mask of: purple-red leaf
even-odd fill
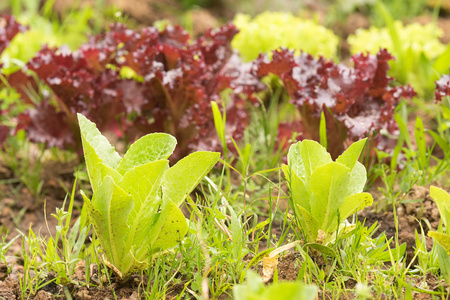
[[[16,35],[20,32],[24,32],[28,28],[16,22],[15,18],[13,16],[7,15],[3,15],[5,16],[0,16],[0,55],[4,50],[4,49],[8,46],[10,42],[14,37]]]
[[[435,97],[436,101],[441,101],[443,97],[449,96],[450,94],[450,76],[448,75],[443,75],[437,82],[436,80]]]
[[[55,122],[54,131],[44,132],[38,118],[40,111],[51,114],[50,102],[29,110],[20,120],[20,126],[28,131],[32,140],[63,147],[71,145],[77,136],[75,113],[80,112],[96,123],[100,130],[114,130],[118,135],[125,134],[130,141],[150,132],[168,132],[178,139],[178,156],[184,155],[195,149],[214,150],[221,149],[214,127],[213,117],[210,104],[212,100],[220,101],[223,90],[230,89],[230,100],[226,108],[229,113],[227,120],[227,131],[236,139],[241,138],[249,117],[246,111],[247,99],[256,104],[253,93],[266,87],[252,73],[252,65],[243,63],[230,47],[230,43],[237,30],[232,24],[226,25],[216,30],[210,30],[202,37],[192,40],[186,31],[178,26],[168,26],[161,32],[152,27],[136,30],[129,29],[123,25],[115,24],[104,34],[93,37],[77,50],[72,52],[65,48],[55,49],[43,48],[26,66],[35,72],[52,90],[56,105],[53,109],[54,118],[48,116],[48,123]],[[133,74],[123,78],[120,71],[125,67],[132,70]],[[215,140],[206,142],[206,138]]]
[[[10,130],[8,126],[0,125],[0,145],[2,145],[6,140],[9,134]]]
[[[382,50],[375,56],[360,54],[353,56],[354,67],[348,67],[344,65],[337,65],[322,58],[316,59],[310,55],[303,53],[299,56],[294,56],[293,52],[285,49],[281,49],[273,52],[272,61],[262,55],[255,61],[254,74],[261,77],[270,73],[275,74],[282,80],[293,104],[299,109],[302,120],[301,132],[303,138],[310,138],[319,141],[319,126],[321,112],[326,114],[328,143],[332,156],[336,157],[345,149],[346,141],[355,141],[384,129],[392,134],[397,128],[393,116],[397,104],[400,98],[410,98],[416,95],[411,86],[394,87],[388,86],[392,79],[386,74],[389,68],[388,61],[393,58],[386,50]]]
[[[21,129],[26,129],[29,139],[35,142],[47,143],[50,147],[54,146],[59,147],[66,147],[73,146],[76,144],[75,139],[69,124],[67,123],[65,114],[57,111],[55,107],[46,101],[45,101],[31,110],[19,116],[19,124],[16,128],[16,132]]]

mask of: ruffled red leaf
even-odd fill
[[[24,32],[28,29],[27,28],[16,21],[14,17],[9,15],[3,15],[5,16],[0,16],[0,55],[9,44],[12,39],[20,32]]]
[[[69,124],[65,114],[56,110],[55,106],[48,103],[48,101],[44,101],[44,102],[30,110],[27,111],[18,117],[18,126],[16,127],[16,131],[23,129],[27,130],[27,135],[30,140],[37,143],[47,143],[49,147],[72,148],[76,145],[75,137],[73,134],[73,130]]]
[[[227,130],[236,139],[240,138],[247,123],[246,100],[249,99],[256,103],[252,96],[255,91],[259,91],[266,87],[252,73],[252,64],[243,64],[233,52],[229,43],[238,30],[230,24],[213,31],[209,31],[202,37],[192,40],[185,30],[178,26],[168,26],[161,32],[151,27],[140,30],[130,30],[125,25],[115,24],[104,34],[93,37],[73,53],[65,48],[55,49],[44,48],[26,65],[51,87],[58,107],[52,112],[60,116],[65,115],[66,124],[58,123],[62,133],[70,135],[64,142],[56,143],[53,139],[61,136],[56,131],[37,137],[42,131],[32,117],[39,113],[40,106],[28,111],[21,124],[32,134],[34,140],[46,142],[50,145],[64,146],[74,139],[76,123],[75,113],[80,112],[96,123],[100,130],[110,129],[116,132],[118,128],[132,140],[150,132],[163,131],[173,134],[179,140],[178,154],[183,155],[195,149],[217,150],[221,148],[217,140],[208,144],[203,141],[207,137],[216,137],[210,102],[221,100],[220,93],[226,89],[231,89],[231,101],[226,109],[231,113],[227,120]],[[119,70],[123,67],[131,68],[136,74],[138,80],[122,78]],[[51,113],[47,106],[46,113]],[[56,119],[48,118],[56,123]]]
[[[375,56],[360,54],[353,56],[354,67],[348,67],[344,65],[337,65],[322,58],[316,59],[310,55],[303,53],[296,57],[292,51],[282,49],[273,52],[272,62],[264,56],[255,61],[254,73],[260,77],[272,73],[278,75],[283,82],[293,104],[299,109],[302,119],[303,137],[319,140],[319,126],[321,113],[325,111],[329,149],[334,157],[340,154],[348,141],[354,141],[384,129],[393,134],[397,128],[393,115],[400,98],[411,98],[415,96],[413,89],[409,86],[394,87],[388,86],[392,79],[386,74],[389,68],[388,61],[393,58],[386,50],[382,50]]]
[[[437,82],[436,80],[435,97],[436,101],[441,101],[442,99],[443,98],[450,95],[450,75],[443,75]]]

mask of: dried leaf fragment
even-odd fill
[[[269,254],[265,257],[263,259],[263,271],[262,280],[266,283],[272,278],[278,264],[278,261],[279,253],[289,250],[294,247],[300,242],[296,241],[283,246],[278,248],[274,250]]]

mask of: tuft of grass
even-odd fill
[[[25,186],[39,202],[42,198],[44,193],[43,188],[44,182],[42,178],[43,164],[43,159],[45,151],[45,145],[35,145],[26,140],[25,132],[21,131],[15,136],[10,136],[4,145],[4,149],[0,153],[3,162],[14,174],[15,178],[3,181],[3,183],[12,183],[19,182]],[[15,190],[19,190],[22,186],[17,186]]]

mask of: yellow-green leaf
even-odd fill
[[[213,167],[219,159],[221,153],[215,152],[200,151],[191,154],[181,160],[164,173],[162,189],[164,201],[171,201],[178,207],[200,182],[204,177]]]
[[[449,235],[442,233],[433,231],[429,231],[428,234],[428,235],[441,245],[447,252],[450,252],[450,235]]]
[[[309,242],[313,242],[317,239],[319,229],[319,225],[316,219],[307,210],[299,205],[296,205],[296,212],[299,223],[300,221],[300,226],[301,226],[308,241]]]
[[[367,138],[366,138],[364,139],[363,139],[353,143],[349,148],[336,159],[336,162],[340,163],[345,165],[352,170],[358,159],[364,147],[367,140]]]
[[[149,134],[142,137],[132,144],[124,156],[117,168],[118,172],[123,175],[132,168],[146,163],[168,158],[174,151],[177,141],[173,136],[163,133],[152,133],[154,134]]]
[[[324,165],[317,167],[313,173],[310,180],[310,188],[313,194],[310,202],[311,206],[311,214],[317,221],[319,225],[319,229],[325,231],[337,216],[337,213],[344,200],[347,195],[348,186],[350,179],[350,169],[341,163],[331,162]]]
[[[92,221],[101,245],[104,249],[109,261],[120,270],[122,267],[122,259],[124,254],[130,250],[131,245],[127,245],[126,240],[129,230],[127,223],[128,216],[133,208],[133,202],[132,197],[117,185],[114,181],[111,176],[107,176],[94,194],[91,202],[83,193],[83,197],[88,207],[89,216]]]
[[[181,211],[173,202],[169,202],[167,207],[162,213],[161,211],[162,216],[160,217],[165,220],[163,221],[155,241],[151,246],[152,249],[151,252],[163,250],[176,246],[179,242],[186,234],[188,229],[185,217]],[[155,227],[158,228],[159,226]]]
[[[288,165],[283,165],[282,168],[283,172],[285,175],[286,180],[290,181],[290,191],[292,199],[295,205],[299,205],[306,209],[307,211],[311,211],[310,202],[311,194],[309,189],[305,185],[303,181],[297,175],[293,170],[290,171]]]
[[[449,214],[450,212],[450,196],[447,192],[442,189],[435,186],[431,186],[430,189],[430,194],[431,198],[435,201],[437,205],[442,218],[443,218],[444,224],[447,228],[450,224],[450,218]]]

